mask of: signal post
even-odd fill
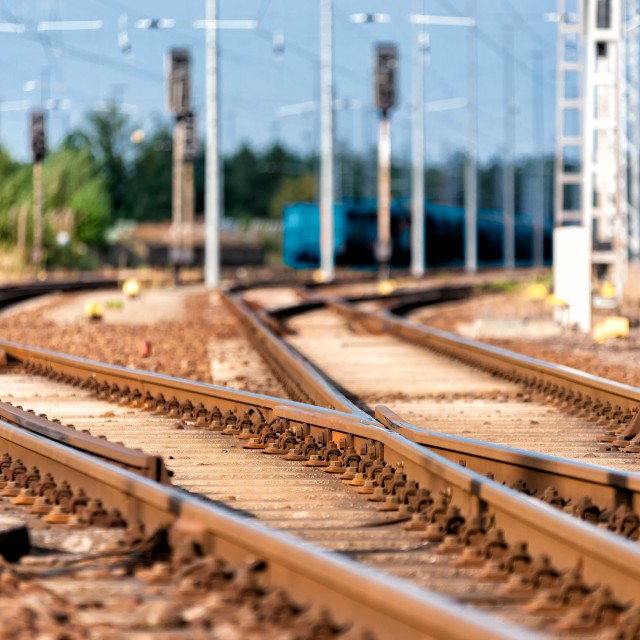
[[[384,280],[389,277],[390,263],[392,253],[391,232],[391,142],[389,112],[396,103],[396,73],[398,54],[396,45],[391,43],[377,45],[376,52],[375,87],[376,107],[380,110],[381,118],[379,128],[378,161],[378,224],[377,243],[375,249],[376,258],[378,262],[378,273],[379,279]]]
[[[192,264],[194,259],[194,180],[193,163],[197,150],[195,131],[195,118],[190,106],[190,55],[187,49],[171,49],[168,60],[168,96],[169,110],[176,115],[173,137],[172,217],[172,228],[170,254],[169,259],[178,275],[180,267]]]
[[[43,218],[44,200],[42,176],[42,162],[46,154],[45,113],[42,109],[31,111],[31,144],[34,162],[33,167],[34,203],[33,216],[33,243],[31,261],[37,273],[42,266],[43,252]]]

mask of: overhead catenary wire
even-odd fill
[[[513,57],[513,62],[529,74],[533,71],[532,66],[509,51],[482,28],[476,25],[478,40],[482,42],[495,52],[501,56]],[[440,4],[448,11],[457,16],[463,15],[449,0],[439,0]],[[545,84],[549,84],[552,88],[556,88],[549,79],[544,79]]]

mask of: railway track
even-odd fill
[[[293,396],[329,406],[331,410],[81,360],[5,342],[1,345],[12,364],[4,370],[2,400],[12,402],[13,425],[30,418],[16,404],[76,426],[73,435],[88,430],[103,444],[143,448],[158,481],[169,479],[158,460],[161,455],[181,496],[225,516],[232,512],[242,523],[259,521],[329,550],[372,567],[388,590],[381,621],[371,615],[381,602],[352,604],[337,585],[289,591],[288,601],[304,604],[323,600],[334,626],[351,637],[374,631],[377,637],[458,637],[523,637],[536,633],[590,637],[636,637],[639,622],[634,598],[640,579],[637,540],[638,480],[630,474],[566,462],[425,430],[378,403],[389,397],[366,401],[342,385],[329,383],[303,358],[284,348],[272,330],[287,333],[300,319],[291,305],[296,299],[284,290],[270,293],[271,302],[280,307],[266,325],[237,298],[231,303],[253,323],[249,331],[258,336],[263,352]],[[379,334],[394,319],[378,310],[380,296],[368,295],[365,304],[332,299],[330,305],[352,324],[365,325]],[[488,393],[503,407],[523,393],[516,383],[486,376],[474,392],[474,402]],[[617,409],[602,413],[611,428],[626,429],[625,416]],[[411,307],[434,294],[415,293],[399,296],[395,304]],[[327,311],[319,300],[305,302],[307,315]],[[349,579],[351,590],[360,593],[363,588],[357,567]],[[252,561],[260,557],[270,567],[269,551],[253,547]],[[147,519],[136,512],[137,519],[126,516],[128,526],[134,529]],[[254,309],[261,307],[258,294],[250,292]],[[175,511],[166,522],[185,523]],[[292,569],[280,586],[293,585]],[[422,602],[408,604],[407,591]],[[45,434],[58,425],[39,425]],[[195,540],[203,548],[201,527]],[[371,335],[357,333],[356,337],[371,341]],[[274,583],[269,569],[265,583]],[[421,612],[431,610],[432,622]],[[446,404],[443,389],[438,404]],[[455,602],[465,605],[456,613]]]
[[[384,572],[386,582],[390,574],[410,581],[420,589],[403,588],[433,603],[443,602],[430,593],[433,589],[464,604],[485,633],[517,637],[542,629],[555,634],[567,629],[595,636],[627,624],[630,594],[636,593],[640,578],[637,546],[580,522],[458,465],[363,416],[319,408],[86,361],[3,342],[2,346],[10,359],[23,363],[24,371],[9,367],[3,377],[5,399],[48,415],[134,447],[143,444],[147,453],[161,451],[178,487],[200,494],[204,501],[179,494],[205,508],[220,504],[284,530]],[[421,613],[414,614],[424,625],[415,637],[452,637],[453,630],[434,629]],[[390,627],[372,623],[370,612],[360,621],[384,637],[395,637]],[[154,411],[136,418],[135,407]],[[487,622],[482,613],[498,616],[499,622]],[[353,578],[356,592],[362,592],[359,578]],[[401,605],[402,616],[406,625],[406,605]],[[109,399],[118,405],[101,403]]]
[[[492,477],[524,494],[535,495],[573,515],[632,540],[638,540],[638,475],[628,471],[636,466],[638,431],[636,408],[640,399],[639,390],[561,367],[544,363],[424,327],[393,316],[389,311],[359,307],[344,301],[300,305],[301,317],[292,305],[282,309],[272,304],[268,316],[288,319],[278,330],[287,338],[288,348],[279,348],[260,321],[267,311],[251,314],[238,298],[229,302],[241,316],[247,317],[248,330],[280,371],[295,370],[290,388],[311,402],[371,415],[373,407],[385,396],[394,400],[403,417],[380,405],[374,415],[389,428],[455,462]],[[484,383],[476,374],[469,388],[469,367],[465,375],[453,369],[454,384],[447,388],[447,367],[451,367],[450,357],[492,374],[493,388],[487,393],[481,388]],[[384,354],[390,336],[428,347],[432,361],[426,365],[412,352]],[[425,406],[411,397],[412,382],[419,376],[421,389],[437,383]],[[521,447],[537,450],[540,454],[468,439],[470,434],[486,440],[518,441]],[[394,366],[394,376],[380,385],[380,371]],[[363,359],[357,358],[358,346],[367,347],[367,341],[376,343]],[[330,327],[326,333],[313,335],[315,325]],[[576,463],[551,457],[548,453],[575,459]],[[260,309],[259,299],[254,294],[252,307]],[[577,462],[585,458],[603,468]],[[448,364],[434,358],[446,353]],[[504,407],[515,403],[515,415]],[[435,376],[428,371],[428,365],[438,368]],[[464,439],[439,432],[467,435]],[[340,327],[336,314],[347,320]],[[364,334],[353,325],[368,329]],[[393,398],[393,390],[398,388],[398,397]]]
[[[26,300],[57,292],[75,292],[79,291],[104,289],[116,287],[118,283],[116,278],[97,278],[89,277],[87,278],[78,278],[71,280],[49,280],[7,285],[0,287],[0,308],[4,308]]]
[[[321,405],[373,415],[376,404],[387,404],[417,425],[428,429],[498,441],[578,460],[583,459],[617,469],[634,468],[640,448],[640,420],[635,416],[640,402],[639,389],[527,357],[410,322],[384,309],[332,299],[323,305],[321,300],[267,310],[253,310],[238,297],[227,297],[228,304],[243,321],[256,346],[270,359],[295,396]],[[278,318],[282,339],[277,339],[269,329]],[[393,377],[380,376],[380,371],[394,367]],[[408,308],[405,300],[386,306]],[[288,369],[297,372],[287,380]],[[526,422],[515,431],[511,425]]]
[[[372,415],[378,402],[388,402],[403,418],[381,406],[374,414],[391,429],[403,423],[403,434],[424,446],[436,441],[435,449],[449,451],[449,458],[468,464],[462,443],[472,438],[517,445],[545,454],[559,455],[578,461],[587,461],[625,472],[637,465],[634,442],[638,430],[633,411],[640,400],[639,390],[558,366],[532,360],[502,350],[416,325],[378,309],[372,310],[333,300],[328,310],[317,303],[314,319],[306,304],[299,306],[304,315],[297,316],[293,306],[272,311],[275,317],[294,318],[282,332],[291,332],[287,346],[265,338],[259,316],[244,309],[250,334],[260,337],[260,345],[271,345],[270,359],[282,362],[277,369],[296,368],[295,379],[309,401]],[[504,447],[486,447],[471,466],[482,473],[494,473],[501,481],[539,495],[552,488],[552,494],[566,485],[566,477],[583,467],[572,465],[573,472],[561,471],[554,482],[552,474],[543,474],[544,480],[529,478],[525,481],[510,472],[502,476],[496,471]],[[619,497],[588,509],[590,520],[595,512],[608,517],[623,503],[638,513],[636,502]],[[585,509],[585,497],[595,498],[580,483],[557,501]],[[591,469],[606,484],[626,486],[628,475]],[[521,449],[515,456],[529,456],[533,467],[557,464],[552,458],[531,456]],[[393,378],[382,378],[378,372],[395,366]],[[242,300],[229,301],[238,313],[244,313]],[[464,437],[448,439],[445,447],[443,433]],[[416,342],[430,350],[415,349]],[[326,333],[318,327],[330,327]],[[637,537],[635,525],[631,537]]]
[[[273,637],[273,628],[296,630],[299,637],[464,637],[518,637],[522,630],[505,623],[500,631],[491,630],[491,620],[472,610],[461,617],[450,602],[339,557],[256,523],[255,513],[266,522],[291,521],[274,512],[283,509],[293,514],[294,527],[322,533],[329,528],[349,544],[347,530],[356,531],[359,523],[369,524],[375,513],[356,509],[355,504],[367,505],[350,494],[335,477],[315,471],[316,482],[299,473],[301,462],[286,462],[278,456],[266,457],[236,445],[233,438],[220,432],[221,426],[234,430],[245,408],[269,421],[273,430],[278,429],[273,420],[287,420],[290,434],[310,428],[333,432],[332,424],[353,424],[353,417],[258,396],[85,361],[4,344],[8,356],[24,361],[29,372],[9,368],[3,374],[3,388],[13,404],[2,407],[4,421],[0,421],[0,437],[5,473],[3,503],[16,497],[40,499],[41,516],[54,527],[77,527],[95,521],[103,526],[125,526],[139,544],[117,556],[143,565],[150,559],[139,553],[162,533],[173,543],[172,564],[154,563],[149,571],[178,591],[174,605],[189,597],[192,611],[210,593],[224,585],[220,602],[206,610],[213,621],[243,595],[251,601],[255,617],[264,627],[261,635],[252,627],[252,637]],[[96,448],[115,449],[119,446],[82,433],[87,426],[93,433],[143,442],[146,449],[161,448],[180,490],[117,467],[95,459]],[[326,509],[337,509],[333,493],[342,489],[343,511],[350,513],[350,524],[327,521],[326,512],[308,513],[318,501]],[[74,419],[75,427],[64,426],[18,408],[14,403],[28,401],[31,406]],[[195,631],[188,618],[176,616],[167,623],[188,632]],[[143,404],[154,410],[134,416],[131,406]],[[73,495],[59,501],[50,485]],[[283,416],[302,410],[305,423]],[[171,566],[182,567],[177,581],[170,581]],[[158,459],[122,449],[123,456]],[[96,399],[95,395],[118,400],[118,406]],[[225,467],[217,476],[210,468],[219,464]],[[253,458],[255,469],[251,477],[247,460]],[[374,545],[383,540],[374,527]],[[218,492],[235,493],[233,502]],[[202,399],[211,407],[203,412]],[[195,586],[188,578],[197,575]],[[274,490],[290,495],[275,496]],[[78,432],[74,441],[68,433]]]

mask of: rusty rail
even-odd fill
[[[403,318],[394,317],[390,312],[365,312],[346,302],[341,301],[329,303],[329,307],[349,318],[363,323],[366,327],[381,332],[386,332],[411,342],[479,366],[516,382],[549,394],[588,411],[599,405],[635,412],[640,402],[640,389],[605,379],[565,366],[550,363],[516,353],[509,350],[459,336],[412,322]]]
[[[72,280],[54,280],[22,283],[0,287],[0,309],[28,299],[57,292],[69,292],[87,290],[92,290],[117,287],[118,283],[117,279],[111,278],[83,278]]]
[[[279,340],[259,315],[255,312],[238,296],[224,294],[223,299],[232,312],[238,317],[254,346],[261,354],[285,387],[296,399],[307,401],[336,410],[353,413],[366,420],[371,418],[352,402],[313,367],[311,363],[293,348]],[[303,308],[307,310],[315,306],[303,303]]]
[[[76,489],[83,488],[92,499],[100,499],[106,507],[119,509],[131,526],[141,526],[149,534],[160,528],[169,530],[170,539],[197,544],[201,552],[223,559],[232,566],[242,568],[259,560],[266,563],[264,579],[270,586],[283,589],[295,603],[303,607],[325,608],[336,622],[353,628],[354,632],[382,638],[432,639],[445,638],[464,640],[470,637],[483,639],[534,638],[535,634],[508,624],[495,628],[495,622],[485,615],[468,610],[462,611],[449,599],[417,589],[406,582],[379,574],[351,561],[321,550],[288,535],[275,532],[256,522],[233,514],[174,489],[139,476],[59,443],[0,421],[0,452],[19,458],[52,474],[58,484],[65,482]]]
[[[9,356],[35,364],[36,370],[57,377],[63,372],[66,376],[80,376],[94,392],[110,395],[112,399],[137,397],[146,398],[145,405],[149,408],[163,407],[171,413],[173,402],[179,403],[175,411],[195,418],[198,402],[212,414],[212,406],[233,407],[235,411],[250,411],[270,419],[279,419],[287,425],[287,433],[296,434],[298,443],[310,438],[319,446],[339,442],[341,451],[366,452],[372,461],[376,460],[436,495],[447,495],[465,517],[488,517],[496,530],[501,529],[511,543],[527,538],[531,555],[546,554],[560,571],[570,571],[580,564],[586,582],[607,584],[620,600],[626,602],[631,594],[640,593],[640,549],[637,545],[579,521],[547,505],[524,497],[520,494],[442,457],[373,421],[351,413],[338,412],[290,401],[251,394],[140,371],[131,370],[4,342],[0,342]],[[271,427],[266,424],[259,428],[253,425],[256,434]]]
[[[18,344],[0,339],[0,349],[4,350],[9,359],[26,365],[28,370],[52,377],[62,382],[77,384],[93,391],[101,398],[114,401],[137,400],[147,408],[158,408],[162,404],[169,410],[169,414],[182,415],[187,407],[195,415],[205,409],[210,410],[216,408],[223,412],[231,411],[237,414],[247,412],[254,416],[258,415],[268,421],[278,417],[274,409],[284,403],[283,399],[228,388],[94,361],[49,350]],[[340,412],[321,407],[314,407],[317,425],[330,427],[335,422],[336,418],[379,426],[375,420],[366,414],[356,415],[350,412]],[[308,405],[294,401],[286,401],[289,406],[308,410]]]
[[[446,302],[465,299],[482,292],[484,286],[457,285],[442,287],[430,287],[423,289],[399,288],[390,293],[383,293],[373,292],[356,295],[330,296],[309,295],[304,289],[299,292],[304,301],[297,304],[284,306],[269,310],[267,315],[280,320],[324,307],[331,301],[343,301],[351,303],[376,302],[383,303],[384,307],[394,313],[403,314],[415,308]]]
[[[557,492],[553,499],[576,506],[587,495],[602,512],[614,513],[617,509],[627,509],[640,515],[640,475],[609,470],[596,466],[564,460],[559,458],[464,438],[437,434],[408,423],[388,409],[381,406],[376,408],[375,417],[379,422],[415,443],[426,447],[453,462],[464,465],[482,475],[492,474],[497,481],[541,497],[552,487]],[[319,394],[318,372],[289,345],[273,337],[269,357],[276,353],[280,371],[287,371],[288,361],[295,362],[294,374],[298,385],[305,384],[304,393],[316,403],[327,405],[327,395],[332,394],[330,404],[348,407],[347,400],[340,391],[327,383]],[[356,320],[375,332],[386,330],[388,314],[365,312],[342,300],[331,299],[325,303],[352,319]],[[322,306],[322,300],[304,301],[299,307],[290,306],[272,311],[268,315],[283,318],[313,310]],[[261,315],[255,313],[250,321],[258,326],[262,319]],[[261,337],[270,333],[268,327],[261,327]],[[560,367],[564,375],[570,372],[568,368]],[[431,303],[438,298],[435,294],[429,297]],[[244,308],[239,304],[237,310],[240,314]],[[417,299],[409,298],[411,306]],[[582,372],[576,371],[579,379]],[[486,346],[478,343],[479,348]],[[518,354],[512,354],[518,360]],[[587,376],[590,381],[594,376]]]
[[[76,431],[73,427],[60,424],[45,417],[35,415],[31,412],[7,403],[0,402],[0,420],[40,435],[50,440],[56,441],[78,451],[84,452],[127,469],[137,474],[155,481],[168,484],[170,475],[161,457],[128,448],[120,444],[110,442],[83,432]]]
[[[385,407],[378,407],[375,412],[376,419],[392,430],[454,462],[463,464],[483,475],[491,474],[501,482],[539,496],[552,487],[557,491],[556,499],[574,505],[587,496],[603,511],[612,513],[623,507],[640,515],[640,475],[609,470],[591,465],[563,460],[559,458],[463,438],[434,433],[410,424]],[[526,378],[524,384],[535,385],[566,399],[574,392],[576,402],[590,403],[588,392],[594,388],[600,391],[600,402],[619,407],[620,397],[627,397],[627,407],[635,407],[635,402],[640,401],[640,390],[596,377],[570,368],[539,361],[481,343],[460,338],[454,335],[420,326],[395,317],[388,312],[365,311],[344,300],[329,299],[325,304],[374,332],[387,331],[415,343],[415,336],[427,336],[417,342],[447,353],[453,344],[453,354],[461,359],[474,362],[510,378],[514,378],[513,367],[536,372],[540,370],[547,376],[544,383]],[[339,390],[328,385],[322,394],[316,393],[318,372],[308,363],[307,371],[296,369],[296,378],[300,384],[313,377],[314,383],[305,386],[305,393],[319,404],[327,404],[326,395],[331,391],[334,395],[331,401],[334,405],[346,400]],[[278,340],[280,367],[286,366],[287,357],[297,352],[290,346]],[[275,311],[276,316],[286,318],[295,314],[296,310],[294,306]],[[315,299],[313,307],[306,303],[300,305],[299,314],[317,308],[321,301]],[[468,345],[472,347],[471,356],[461,356]],[[567,380],[571,390],[564,391]],[[404,333],[409,326],[411,334]],[[487,360],[481,359],[486,354]]]
[[[526,479],[526,486],[518,488],[540,498],[551,485],[556,489],[559,497],[568,502],[575,504],[586,495],[603,510],[612,512],[623,506],[640,514],[640,473],[627,473],[592,465],[507,446],[489,443],[474,439],[435,432],[413,425],[385,406],[380,405],[375,408],[376,419],[396,433],[455,463],[460,464],[484,476],[490,474],[497,481],[513,488]]]

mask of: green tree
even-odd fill
[[[267,217],[270,213],[272,199],[289,177],[300,176],[302,172],[301,161],[300,157],[289,151],[280,144],[275,143],[260,155],[259,170],[256,182],[256,189],[261,195],[258,212],[260,216]]]
[[[258,176],[258,157],[248,145],[242,145],[234,154],[224,160],[224,195],[225,211],[228,216],[235,217],[249,217],[263,215],[262,208],[262,195],[257,184]]]
[[[111,102],[105,111],[95,111],[88,114],[87,119],[87,127],[72,133],[62,144],[66,147],[74,149],[88,149],[99,171],[104,178],[109,200],[109,209],[111,221],[115,221],[125,214],[124,205],[127,180],[127,166],[126,157],[130,142],[129,138],[132,126],[128,117],[120,111],[117,103]]]
[[[138,221],[151,220],[165,220],[171,218],[172,189],[172,133],[167,127],[159,127],[151,136],[136,147],[136,151],[129,168],[124,203],[124,209],[127,213],[127,217]]]
[[[232,155],[224,160],[224,188],[225,208],[227,215],[237,217],[269,217],[271,210],[271,201],[283,183],[288,177],[306,174],[306,162],[299,156],[289,151],[279,144],[275,144],[262,152],[256,152],[245,143]]]
[[[106,182],[88,148],[74,149],[64,147],[49,156],[45,164],[43,179],[45,190],[45,207],[47,212],[68,210],[74,215],[74,225],[73,240],[89,245],[98,246],[104,243],[104,235],[109,223],[109,195]]]
[[[0,242],[15,242],[16,236],[16,223],[14,215],[18,207],[31,205],[32,197],[32,174],[31,165],[22,164],[14,162],[4,150],[0,150]]]
[[[306,175],[294,177],[288,177],[283,180],[278,190],[274,195],[270,203],[270,215],[274,218],[281,218],[284,206],[290,203],[296,202],[313,200],[315,189],[315,180],[313,174],[306,174]]]

